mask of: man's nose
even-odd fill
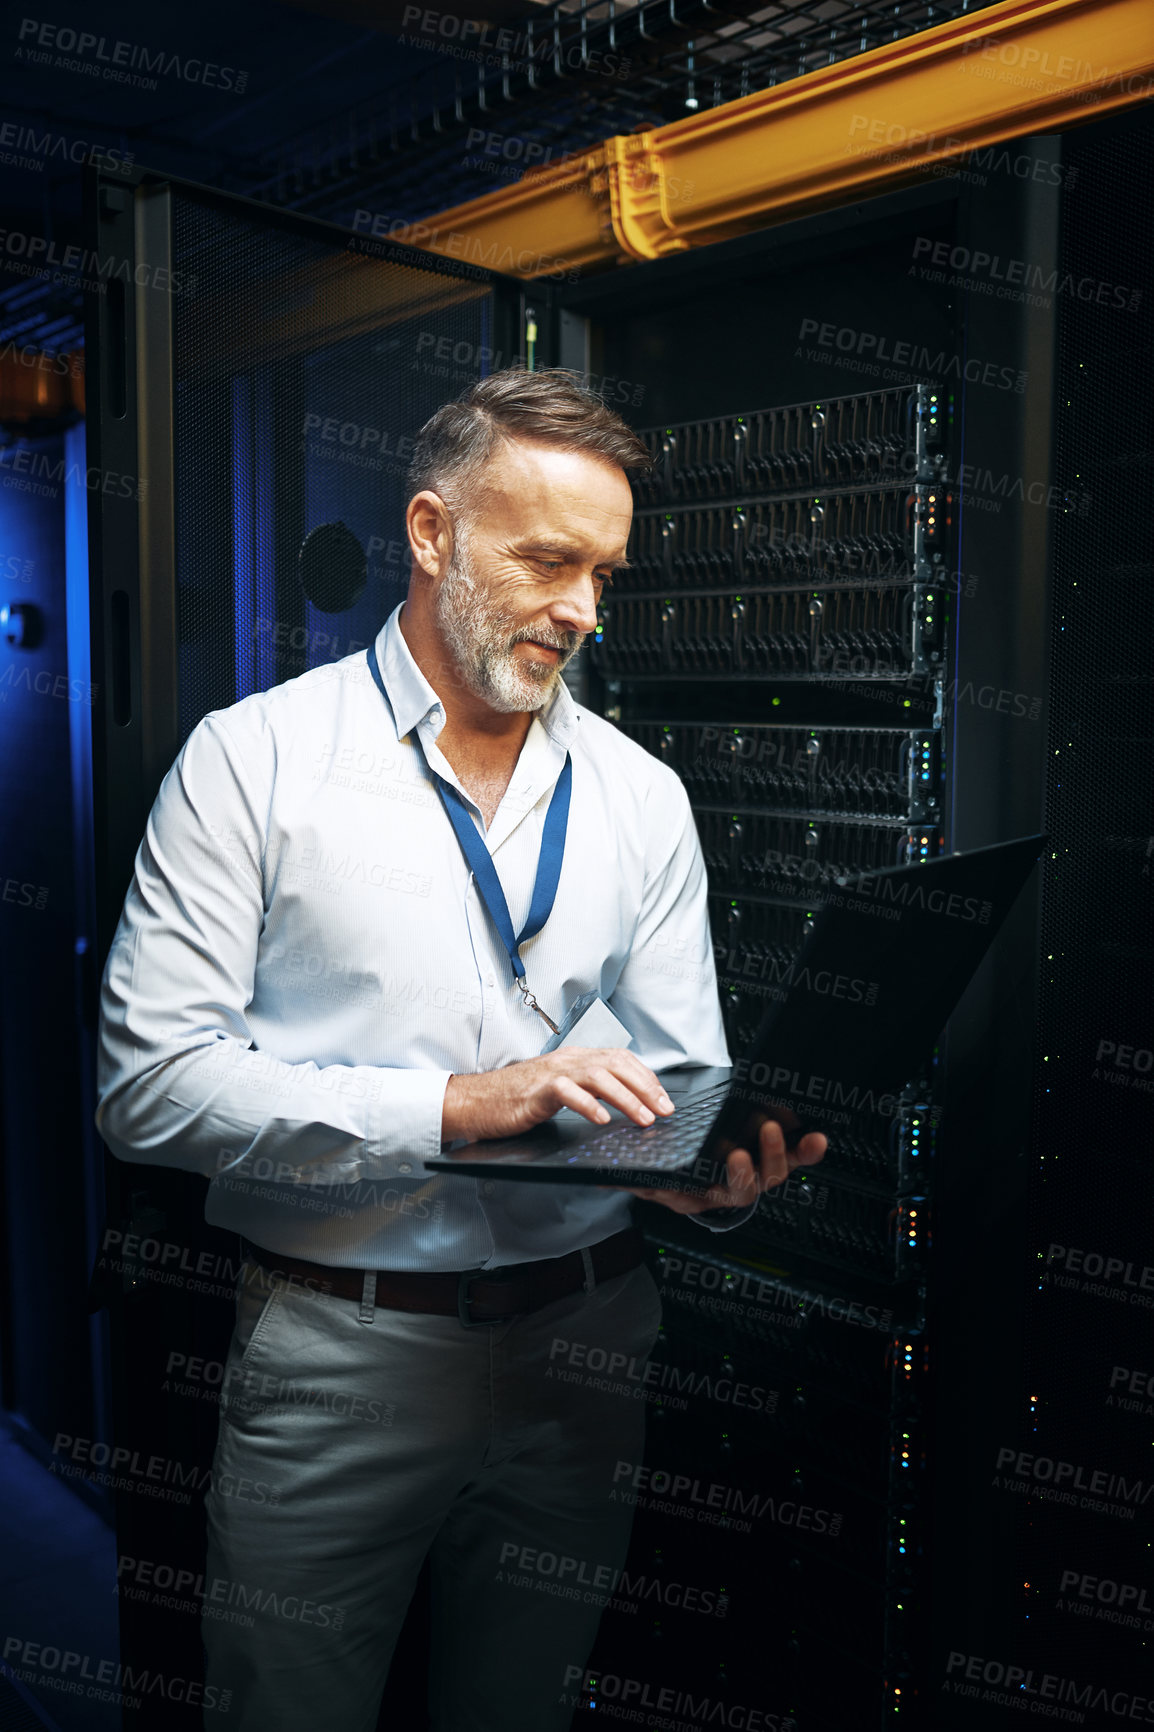
[[[573,630],[586,634],[594,630],[597,622],[597,609],[595,589],[591,578],[582,578],[563,595],[557,598],[550,612],[554,624],[560,628]]]

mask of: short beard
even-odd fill
[[[585,633],[558,632],[549,627],[518,629],[514,619],[495,606],[471,575],[471,550],[467,529],[457,519],[451,556],[434,598],[434,614],[439,631],[467,688],[494,710],[504,713],[535,711],[549,701],[564,668],[581,647]],[[528,640],[550,644],[559,651],[559,660],[552,665],[516,658],[513,645]]]

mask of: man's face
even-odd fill
[[[605,460],[544,445],[521,443],[503,445],[485,472],[485,486],[465,522],[456,521],[454,550],[434,597],[435,621],[470,690],[498,712],[533,711],[548,702],[562,671],[596,623],[596,607],[605,584],[624,563],[632,516],[632,493],[624,472]]]

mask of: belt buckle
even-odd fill
[[[468,1313],[470,1299],[468,1289],[471,1282],[479,1277],[485,1271],[464,1271],[459,1275],[457,1293],[457,1311],[459,1323],[463,1328],[472,1329],[486,1327],[491,1320],[473,1320]]]
[[[468,1290],[470,1283],[478,1279],[492,1276],[499,1272],[491,1270],[473,1270],[461,1272],[458,1279],[457,1298],[457,1311],[459,1323],[463,1328],[474,1329],[487,1327],[493,1324],[507,1322],[519,1314],[515,1310],[504,1315],[478,1320],[473,1319],[468,1315],[469,1306],[471,1302]]]

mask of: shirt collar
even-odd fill
[[[376,643],[378,664],[393,713],[399,738],[403,738],[428,715],[432,717],[432,738],[438,735],[446,719],[442,702],[414,659],[400,627],[399,619],[403,603],[398,603],[380,631]],[[535,719],[556,744],[567,750],[580,719],[578,708],[564,680],[560,678],[548,703],[535,713]]]

